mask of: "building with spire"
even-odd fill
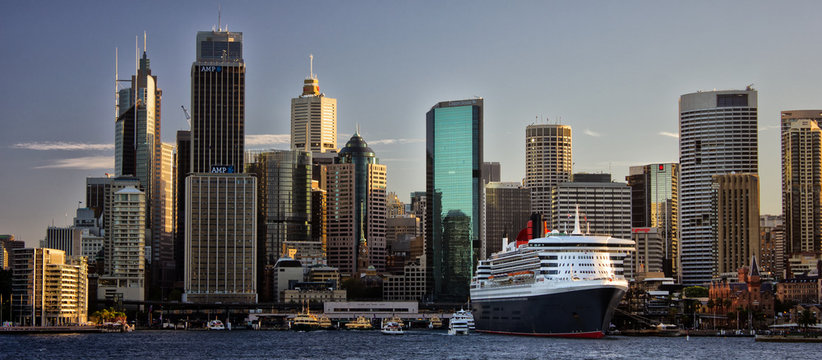
[[[318,153],[331,152],[336,152],[337,148],[337,99],[326,97],[324,93],[320,92],[317,76],[313,72],[313,55],[311,55],[309,76],[304,81],[302,96],[291,99],[291,145],[292,149]]]
[[[339,268],[341,273],[352,275],[358,273],[362,273],[370,266],[381,272],[385,270],[386,250],[386,166],[379,163],[374,152],[361,137],[358,130],[340,151],[334,164],[327,165],[326,181],[327,185],[327,251],[328,265]]]

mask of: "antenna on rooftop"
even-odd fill
[[[118,71],[118,49],[119,48],[115,47],[115,68],[114,85],[115,107],[115,120],[116,120],[119,114],[119,105],[118,82],[119,78]]]
[[[221,24],[221,4],[218,4],[218,26],[217,24],[218,31],[222,31]]]
[[[309,71],[310,77],[311,79],[315,79],[315,76],[313,72],[313,54],[310,54],[309,59],[310,57],[310,73]]]
[[[143,52],[146,53],[147,49],[147,34],[145,30],[144,31],[144,41]]]

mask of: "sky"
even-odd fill
[[[189,128],[180,107],[190,105],[190,67],[195,58],[195,32],[211,30],[218,22],[218,7],[222,7],[221,23],[244,35],[244,58],[247,68],[246,132],[248,149],[288,148],[290,99],[300,94],[303,79],[308,75],[308,56],[312,53],[321,91],[338,100],[338,146],[343,146],[359,123],[361,134],[388,168],[388,188],[407,202],[410,191],[425,190],[425,113],[439,101],[482,97],[485,101],[484,160],[501,162],[503,181],[520,181],[524,176],[524,127],[535,122],[565,123],[573,128],[573,171],[578,172],[611,172],[615,181],[624,181],[630,165],[678,161],[678,96],[699,90],[742,89],[751,84],[758,90],[761,214],[781,213],[779,112],[786,109],[822,109],[818,13],[822,13],[822,1],[799,1],[580,1],[311,1],[289,2],[255,1],[83,1],[0,2],[0,41],[3,45],[0,124],[0,234],[14,234],[32,247],[45,236],[47,225],[68,225],[85,195],[85,178],[113,172],[115,48],[119,48],[119,77],[128,78],[134,71],[135,37],[147,34],[147,53],[163,94],[162,141],[173,142],[176,131]]]

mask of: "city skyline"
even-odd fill
[[[314,68],[326,92],[339,99],[338,139],[347,139],[359,122],[362,134],[388,167],[388,190],[402,195],[425,189],[425,113],[433,102],[482,96],[485,103],[485,160],[502,162],[502,181],[519,181],[524,177],[525,151],[521,133],[540,116],[574,128],[573,172],[607,172],[621,182],[631,165],[677,161],[677,97],[702,89],[741,89],[751,82],[759,92],[759,158],[762,198],[761,214],[781,214],[779,111],[818,108],[820,101],[814,86],[822,78],[809,61],[815,56],[813,21],[802,21],[821,6],[794,2],[792,12],[777,4],[681,4],[633,2],[619,5],[604,3],[576,5],[527,3],[470,6],[466,3],[430,4],[335,4],[323,7],[300,4],[243,3],[223,8],[222,18],[232,31],[244,32],[249,67],[246,148],[289,148],[289,100],[300,94],[297,85],[307,74],[306,56],[315,54]],[[192,41],[197,31],[216,25],[217,4],[167,4],[152,6],[101,3],[95,4],[17,4],[5,6],[0,37],[17,55],[0,60],[9,71],[6,88],[0,104],[5,111],[0,166],[15,170],[2,172],[0,199],[6,206],[0,214],[0,233],[12,233],[32,247],[45,237],[47,225],[69,225],[78,202],[84,199],[85,177],[114,173],[113,108],[114,47],[119,47],[121,78],[132,74],[131,37],[148,31],[147,51],[154,73],[163,79],[163,142],[172,143],[177,130],[188,128],[179,105],[189,108]],[[302,32],[298,14],[313,13],[316,27]],[[747,36],[727,42],[713,40],[743,28]],[[784,56],[799,47],[807,51],[802,57]],[[363,11],[364,23],[344,20]],[[711,53],[708,57],[692,56],[689,52]],[[87,20],[89,13],[104,14]],[[755,27],[764,21],[774,26]]]

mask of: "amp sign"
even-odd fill
[[[235,169],[233,165],[212,165],[211,169],[211,173],[221,174],[225,174],[234,173]]]
[[[200,72],[221,72],[222,68],[222,66],[201,66],[200,68]]]

